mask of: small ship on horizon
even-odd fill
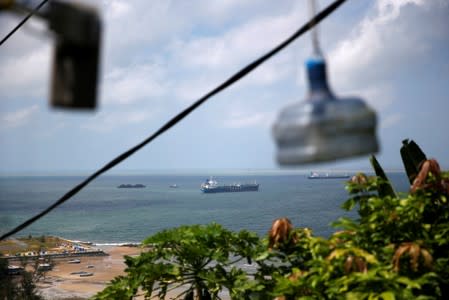
[[[347,174],[340,174],[342,175],[335,174],[331,174],[327,173],[323,175],[316,172],[311,172],[311,173],[308,177],[308,179],[342,179],[351,177]]]

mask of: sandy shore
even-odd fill
[[[126,266],[123,259],[125,255],[131,256],[141,254],[142,249],[138,247],[116,246],[111,246],[107,247],[102,247],[103,251],[109,254],[109,256],[80,257],[80,264],[70,264],[67,262],[73,258],[58,259],[54,261],[55,265],[53,269],[47,272],[45,278],[38,283],[39,290],[44,299],[62,299],[68,299],[72,300],[77,299],[87,299],[93,296],[98,292],[104,289],[109,282],[118,275],[124,275]],[[78,275],[71,275],[72,272],[81,272],[79,271],[90,272],[94,275],[87,277],[81,277]],[[172,299],[182,291],[182,289],[177,289],[167,294],[167,299]],[[225,300],[230,300],[228,293],[220,293],[220,297]],[[135,299],[144,299],[142,297]]]
[[[138,247],[126,247],[119,246],[115,247],[101,247],[109,256],[80,257],[80,264],[69,264],[68,261],[74,258],[58,259],[54,261],[55,265],[53,270],[47,272],[45,278],[39,282],[38,286],[42,296],[46,299],[66,299],[71,298],[86,299],[94,295],[105,288],[106,284],[119,275],[125,274],[124,270],[126,266],[124,262],[124,255],[138,255],[142,250]],[[71,275],[72,272],[78,272],[81,271],[90,272],[94,274],[88,277],[81,277],[78,275]]]

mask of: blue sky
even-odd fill
[[[106,0],[95,2],[103,18],[104,31],[98,109],[94,112],[76,112],[55,110],[48,104],[53,39],[43,22],[35,17],[0,48],[0,173],[52,171],[85,171],[96,169],[151,134],[170,118],[252,60],[268,50],[291,34],[308,19],[307,1],[257,1],[253,0],[201,1],[123,1]],[[377,158],[385,168],[402,168],[399,151],[403,138],[413,138],[430,157],[436,158],[445,169],[449,169],[449,121],[449,0],[393,0],[359,1],[349,1],[323,22],[319,29],[320,41],[327,60],[330,84],[337,96],[361,96],[378,114],[378,136],[381,148]],[[287,105],[304,99],[307,91],[303,64],[311,53],[310,36],[306,35],[237,84],[209,101],[175,127],[116,168],[114,172],[130,170],[237,169],[278,169],[275,158],[276,149],[271,133],[271,128],[280,110]],[[369,169],[368,156],[336,162],[305,166],[297,169]],[[3,13],[0,17],[0,37],[5,35],[21,20],[20,16]],[[320,8],[332,2],[322,0]]]

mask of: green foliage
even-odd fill
[[[8,274],[8,259],[0,257],[0,299],[11,300],[20,300],[24,299],[29,300],[38,300],[43,299],[39,294],[36,287],[35,283],[37,280],[36,272],[29,271],[25,271],[20,275],[12,275]]]
[[[146,239],[143,243],[151,249],[135,258],[126,257],[127,276],[117,278],[94,299],[131,299],[137,292],[163,299],[173,287],[183,286],[178,298],[191,299],[216,299],[220,291],[227,290],[232,299],[273,299],[278,296],[285,300],[299,299],[449,299],[449,214],[448,189],[440,188],[449,182],[449,173],[428,174],[424,185],[412,193],[396,194],[377,160],[373,156],[372,163],[377,176],[356,175],[345,185],[350,197],[342,206],[345,210],[357,209],[358,215],[357,219],[341,218],[333,224],[339,230],[327,239],[313,236],[310,230],[302,228],[293,229],[282,243],[269,248],[267,238],[260,239],[255,234],[245,231],[237,233],[226,230],[218,224],[187,226],[163,231]],[[408,167],[411,171],[424,156],[413,145],[411,150],[402,150],[408,158]],[[243,260],[256,266],[255,271],[250,274],[244,272],[237,263]]]
[[[327,240],[321,242],[318,248],[309,248],[312,258],[299,268],[292,268],[290,272],[282,276],[275,276],[276,282],[272,295],[283,295],[290,299],[447,299],[449,267],[449,225],[447,195],[436,193],[432,190],[422,190],[417,193],[400,196],[385,195],[382,197],[374,192],[385,182],[380,178],[358,174],[355,180],[348,182],[347,187],[351,197],[342,205],[346,209],[353,209],[358,206],[359,218],[355,220],[343,218],[333,224],[342,229]],[[447,172],[442,175],[446,178]],[[309,240],[316,239],[310,236]]]
[[[66,241],[61,239],[57,237],[49,236],[32,237],[30,234],[26,237],[13,238],[0,241],[0,255],[18,255],[23,254],[27,252],[40,252],[41,250],[45,250],[57,247]]]
[[[137,257],[126,257],[127,276],[117,278],[103,291],[97,295],[95,299],[129,299],[140,290],[144,293],[146,297],[156,296],[164,300],[168,292],[179,288],[183,288],[178,297],[190,298],[193,292],[201,299],[216,298],[219,292],[226,288],[232,297],[241,298],[246,291],[246,287],[251,285],[245,272],[237,267],[236,263],[242,260],[251,260],[261,249],[260,240],[255,234],[245,231],[234,233],[215,223],[204,226],[198,225],[181,227],[162,231],[146,239],[143,244],[151,249]]]
[[[14,299],[14,295],[18,294],[17,293],[17,289],[15,284],[13,283],[12,276],[8,276],[8,260],[0,257],[0,299]]]

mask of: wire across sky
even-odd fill
[[[0,46],[2,45],[22,26],[45,4],[49,1],[47,0],[43,0],[41,3],[36,6],[33,10],[29,12],[27,16],[16,26],[0,41]]]
[[[313,18],[306,23],[290,36],[271,50],[241,69],[222,83],[197,100],[191,105],[176,115],[159,128],[158,130],[141,142],[118,156],[105,165],[69,191],[50,206],[38,214],[24,222],[0,237],[0,241],[14,234],[19,232],[44,216],[54,209],[68,200],[80,191],[92,181],[99,176],[120,163],[148,144],[178,123],[206,101],[215,95],[221,92],[247,75],[279,52],[305,33],[318,24],[327,17],[347,0],[336,0],[320,12]]]

